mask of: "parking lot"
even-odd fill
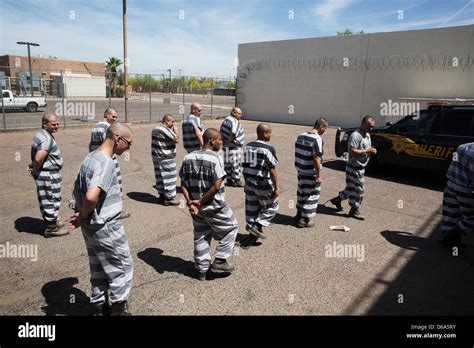
[[[134,259],[134,284],[130,300],[132,314],[141,315],[402,315],[464,315],[474,313],[474,282],[472,277],[474,265],[473,237],[464,240],[468,246],[457,255],[438,244],[444,179],[430,173],[388,168],[366,178],[366,192],[361,211],[367,219],[361,222],[347,217],[348,205],[344,202],[345,212],[339,213],[324,203],[345,187],[344,162],[336,158],[334,152],[335,128],[325,132],[325,155],[322,190],[315,228],[299,229],[293,226],[291,218],[296,214],[296,175],[294,165],[294,138],[308,127],[279,124],[273,124],[273,140],[280,163],[277,168],[282,191],[279,212],[261,245],[246,250],[236,247],[232,261],[237,268],[232,275],[201,282],[192,278],[193,244],[192,220],[184,207],[165,207],[156,203],[153,166],[150,155],[151,124],[132,125],[135,135],[131,152],[120,159],[125,195],[124,206],[133,216],[123,221]],[[90,276],[87,255],[81,232],[77,229],[68,236],[55,239],[45,239],[33,180],[26,173],[33,131],[0,134],[1,154],[0,207],[1,211],[0,244],[38,245],[38,260],[11,257],[0,259],[0,314],[64,315],[90,314],[92,310],[88,302]],[[62,219],[66,220],[71,213],[67,205],[79,165],[87,153],[90,132],[89,128],[71,128],[58,131],[56,138],[64,157]],[[243,188],[226,187],[226,200],[239,220],[239,235],[247,234],[244,229],[245,216]],[[243,121],[247,142],[254,139],[257,122]],[[341,245],[351,245],[359,253],[352,255],[333,253]],[[330,231],[330,225],[347,225],[350,232]],[[219,128],[221,120],[206,120],[203,126]],[[177,157],[178,167],[185,153],[179,143]]]
[[[67,99],[63,100],[55,97],[46,97],[47,106],[40,109],[36,112],[30,113],[23,110],[9,111],[5,112],[5,125],[7,130],[24,129],[30,129],[40,126],[41,116],[45,113],[52,113],[60,117],[62,125],[70,126],[91,125],[102,120],[104,110],[110,105],[118,111],[120,121],[125,121],[125,103],[123,98],[99,99],[83,98]],[[184,113],[188,113],[192,102],[197,102],[203,104],[203,118],[215,118],[229,115],[230,110],[235,104],[235,97],[231,96],[188,94],[176,94],[154,93],[151,96],[147,93],[133,93],[128,102],[128,121],[138,123],[158,122],[161,116],[168,112],[180,120]],[[2,122],[2,129],[5,127]]]

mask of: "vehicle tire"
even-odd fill
[[[27,104],[26,109],[29,112],[36,112],[38,109],[38,105],[36,103],[32,102],[31,102]]]

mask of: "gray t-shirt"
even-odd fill
[[[89,225],[102,225],[110,221],[115,220],[120,216],[122,209],[122,201],[119,182],[118,181],[115,163],[112,158],[103,152],[93,151],[85,158],[80,167],[75,184],[75,190],[80,193],[76,203],[77,209],[81,209],[87,190],[97,187],[101,188],[101,191],[97,205],[91,215]]]
[[[47,151],[48,154],[42,166],[41,171],[58,171],[62,169],[63,165],[63,158],[58,146],[55,141],[54,136],[44,129],[39,129],[35,135],[32,142],[31,153],[31,160],[34,161],[37,151]]]
[[[352,147],[356,149],[362,149],[366,150],[372,146],[371,141],[370,134],[364,133],[362,129],[359,128],[351,134],[348,140],[348,146],[349,158],[348,162],[353,165],[365,167],[368,163],[370,158],[370,154],[365,153],[365,154],[354,156],[350,154],[350,148]]]

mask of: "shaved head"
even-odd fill
[[[174,117],[172,115],[168,114],[164,115],[162,119],[162,123],[164,123],[169,120],[174,120]]]
[[[48,123],[52,121],[57,121],[57,116],[53,114],[49,113],[45,113],[42,118],[42,122],[43,124]]]
[[[116,122],[108,128],[107,137],[107,138],[112,139],[114,139],[114,136],[117,135],[125,138],[129,138],[133,133],[129,126],[125,124]]]
[[[257,126],[257,135],[259,138],[263,136],[266,132],[271,131],[271,127],[270,125],[265,123],[262,123]]]
[[[220,131],[216,130],[218,129],[211,128],[207,128],[203,135],[203,140],[204,144],[209,144],[210,142],[210,141],[218,139],[220,137],[221,137]]]
[[[112,107],[107,107],[104,112],[104,116],[105,116],[112,113],[117,113],[117,111]]]
[[[198,116],[202,113],[202,106],[198,103],[192,103],[191,106],[191,114]]]

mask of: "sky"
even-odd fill
[[[129,72],[160,74],[171,68],[173,75],[187,75],[225,77],[234,76],[239,43],[333,36],[347,28],[368,33],[445,27],[474,24],[474,0],[291,0],[127,0],[127,17]],[[0,54],[26,55],[26,46],[16,45],[17,41],[39,42],[40,47],[32,47],[32,55],[53,56],[64,59],[104,62],[110,57],[119,57],[123,62],[123,41],[122,0],[0,0]]]

